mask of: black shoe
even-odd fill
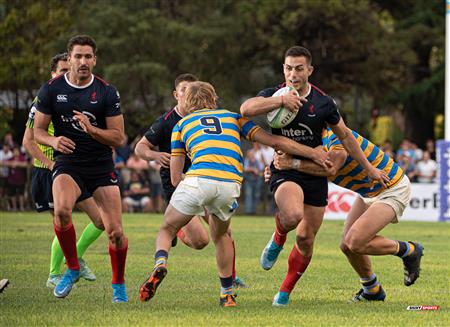
[[[177,245],[178,240],[177,236],[175,236],[172,241],[171,246],[174,247]]]
[[[420,267],[421,257],[423,256],[423,252],[424,248],[421,244],[409,241],[409,243],[414,245],[415,248],[412,254],[406,257],[402,258],[404,266],[404,284],[407,286],[413,285],[419,276],[420,272]]]
[[[1,280],[0,281],[0,293],[2,293],[4,289],[8,286],[9,282],[9,280],[7,279],[3,279]]]
[[[378,301],[384,301],[386,296],[386,294],[380,285],[380,289],[377,293],[371,294],[364,293],[364,289],[360,289],[349,301],[349,303],[356,302]]]
[[[139,293],[140,293],[140,300],[141,302],[148,301],[155,295],[156,291],[157,288],[165,277],[167,273],[167,269],[163,266],[157,266],[152,272],[149,278],[141,285]]]

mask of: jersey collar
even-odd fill
[[[85,85],[81,86],[76,85],[72,83],[68,80],[68,72],[64,74],[65,82],[66,80],[67,84],[74,88],[79,89],[83,89],[88,87],[93,83],[94,79],[94,74],[91,74],[91,79],[89,83]]]

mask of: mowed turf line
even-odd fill
[[[291,234],[279,260],[271,271],[263,271],[259,265],[259,257],[262,249],[271,235],[274,224],[272,218],[234,217],[232,223],[238,253],[237,262],[238,273],[251,287],[238,291],[238,308],[224,309],[218,306],[219,285],[214,255],[214,247],[211,243],[201,251],[192,250],[180,243],[169,255],[169,274],[150,303],[139,303],[138,288],[153,265],[154,241],[162,216],[137,214],[124,215],[124,227],[129,240],[126,280],[130,302],[126,304],[111,304],[110,268],[106,236],[102,236],[86,253],[85,259],[97,276],[97,282],[80,281],[65,300],[56,299],[45,285],[48,272],[49,252],[53,234],[49,216],[45,214],[2,212],[0,216],[0,278],[10,278],[11,284],[0,296],[0,326],[38,326],[55,325],[114,326],[118,325],[145,326],[202,325],[209,326],[226,325],[249,326],[449,326],[449,275],[449,246],[450,224],[438,223],[404,222],[387,228],[383,235],[396,239],[421,241],[425,247],[421,277],[412,287],[403,287],[401,259],[391,256],[373,258],[375,270],[388,295],[385,303],[347,304],[347,300],[359,289],[357,277],[339,250],[339,242],[343,221],[325,221],[316,239],[315,254],[310,266],[294,291],[288,308],[271,308],[271,302],[286,272],[288,256],[295,238]],[[406,311],[407,305],[440,305],[440,311]],[[78,236],[88,221],[84,215],[76,214],[74,219]]]

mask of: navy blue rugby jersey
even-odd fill
[[[64,136],[75,142],[76,146],[73,154],[66,154],[55,152],[56,161],[62,162],[83,163],[106,161],[112,161],[112,151],[110,146],[101,143],[93,138],[82,129],[78,122],[73,119],[74,114],[73,109],[81,112],[88,116],[91,124],[96,127],[106,129],[106,117],[110,117],[121,115],[120,102],[120,96],[116,88],[93,74],[91,82],[84,86],[80,87],[72,84],[67,80],[67,73],[49,81],[42,86],[38,94],[37,110],[45,114],[51,115],[55,132],[54,136]]]
[[[170,111],[160,116],[149,128],[144,135],[149,142],[154,145],[159,147],[159,151],[162,152],[171,153],[171,138],[173,127],[183,118],[178,112],[176,108],[174,108]],[[168,168],[161,167],[160,174],[162,182],[162,186],[168,195],[174,192],[174,188],[171,183],[170,173],[170,169]],[[185,174],[191,165],[191,160],[187,156],[186,158],[184,167],[183,171]]]
[[[284,136],[302,144],[312,147],[322,146],[322,136],[323,130],[327,128],[327,124],[336,125],[341,118],[334,100],[329,96],[315,86],[310,83],[310,90],[306,97],[307,102],[303,104],[293,121],[285,127],[278,129],[272,127],[272,134]],[[270,97],[279,89],[285,87],[285,82],[275,87],[267,88],[259,92],[257,96]],[[299,176],[300,175],[306,178],[317,179],[325,178],[314,176],[294,170],[283,171],[284,174]],[[272,163],[270,168],[273,174],[281,171],[275,169]],[[297,159],[302,157],[295,156]]]

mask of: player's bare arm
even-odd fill
[[[103,129],[93,126],[90,122],[88,117],[84,114],[78,111],[74,110],[74,114],[73,118],[78,121],[83,130],[90,135],[99,142],[109,146],[120,147],[125,142],[124,125],[123,115],[119,115],[111,117],[106,117],[106,124],[107,128]]]
[[[169,168],[171,155],[165,152],[160,152],[156,150],[157,146],[153,145],[144,135],[137,144],[135,150],[136,155],[142,159],[148,161],[154,161],[160,165],[165,168]]]
[[[276,97],[257,97],[251,98],[247,100],[242,104],[240,108],[241,114],[245,117],[249,117],[256,116],[268,113],[268,112],[281,107],[284,107],[291,111],[298,111],[302,105],[306,100],[299,97],[296,90],[293,90],[282,96]]]
[[[389,179],[384,172],[373,167],[364,154],[352,133],[350,129],[348,129],[342,119],[335,125],[330,125],[330,127],[339,139],[347,152],[352,157],[362,166],[368,175],[369,179],[377,181],[385,187],[387,182],[389,182]]]
[[[34,131],[32,128],[26,127],[22,142],[22,143],[29,155],[30,155],[41,162],[51,170],[53,169],[54,163],[53,161],[46,157],[42,151],[39,148],[36,143],[34,139]]]
[[[295,159],[290,155],[285,153],[281,154],[275,154],[274,159],[274,165],[276,169],[283,170],[287,170],[294,169],[306,173],[317,176],[323,176],[327,177],[336,175],[338,171],[344,163],[347,157],[347,154],[345,150],[333,151],[328,152],[328,159],[332,164],[331,168],[327,166],[325,167],[317,164],[311,160],[305,160]]]
[[[34,129],[34,137],[36,141],[40,144],[47,145],[53,147],[55,150],[65,154],[71,154],[75,148],[75,144],[72,140],[68,138],[63,136],[56,137],[48,134],[48,127],[50,123],[51,119],[51,115],[44,114],[38,111],[36,112]]]
[[[185,161],[185,156],[172,156],[170,160],[170,169],[171,181],[172,185],[176,187],[182,180],[183,178],[183,169]]]
[[[331,163],[327,160],[327,156],[326,152],[320,149],[315,149],[299,143],[289,139],[285,137],[270,134],[260,128],[253,137],[254,141],[267,145],[273,148],[277,151],[281,151],[287,153],[304,157],[309,158],[318,164],[324,166],[324,167],[331,166]]]

